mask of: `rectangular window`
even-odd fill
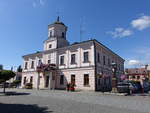
[[[107,57],[103,56],[103,65],[107,64],[106,63],[106,58]]]
[[[89,86],[89,74],[84,74],[84,86]]]
[[[53,45],[49,44],[49,48],[52,48],[52,46]]]
[[[76,55],[74,54],[72,54],[71,57],[71,64],[75,64],[76,62],[76,58],[75,60]]]
[[[26,82],[26,77],[24,77],[23,85],[24,84],[25,86]]]
[[[33,77],[31,75],[30,80],[31,85],[33,81]]]
[[[75,75],[71,75],[71,84],[74,84],[75,86]]]
[[[60,85],[63,85],[64,83],[64,75],[61,75],[60,78]]]
[[[89,52],[84,52],[84,61],[85,63],[89,62]]]
[[[60,59],[60,65],[64,65],[64,56],[61,56]]]
[[[49,31],[49,36],[52,37],[52,31]]]
[[[48,62],[49,65],[51,62],[51,60],[46,61]]]
[[[35,68],[34,67],[34,61],[32,61],[31,64],[31,69]]]
[[[42,62],[39,58],[38,62],[38,66],[40,66]]]
[[[111,66],[109,57],[108,59],[108,66],[110,67]]]
[[[100,54],[98,52],[97,57],[97,62],[100,63]]]
[[[25,62],[25,68],[26,70],[28,66],[28,62]]]

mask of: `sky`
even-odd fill
[[[23,63],[22,56],[27,54],[32,53],[43,50],[43,41],[47,39],[48,31],[48,24],[53,23],[56,19],[59,14],[60,20],[64,22],[68,27],[67,38],[69,41],[71,43],[80,41],[80,31],[82,30],[81,40],[96,39],[108,47],[119,55],[126,60],[125,67],[135,67],[141,65],[150,64],[150,0],[0,0],[0,64],[4,64],[4,68],[10,69],[12,66],[15,68]]]

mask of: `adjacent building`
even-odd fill
[[[116,75],[118,79],[119,80],[124,71],[124,59],[96,40],[89,40],[78,43],[70,44],[69,43],[66,36],[67,31],[67,27],[64,23],[60,21],[58,16],[57,21],[52,24],[48,25],[48,39],[44,41],[44,50],[42,51],[31,54],[25,55],[23,57],[23,63],[22,84],[21,82],[22,87],[24,87],[26,83],[31,83],[33,84],[33,88],[37,88],[44,89],[42,88],[57,89],[65,89],[68,82],[69,83],[73,83],[75,84],[75,88],[81,90],[94,90],[92,91],[98,90],[96,91],[101,90],[102,85],[108,84],[106,85],[111,87],[112,72],[112,68],[111,64],[116,62],[117,66],[117,70]],[[44,71],[39,72],[36,67],[42,67]],[[51,69],[54,65],[55,69]]]
[[[129,68],[125,69],[125,73],[126,73],[128,79],[131,80],[141,80],[145,78],[149,78],[148,74],[149,75],[148,71],[149,73],[148,69],[148,65],[145,65],[145,67],[137,68]]]

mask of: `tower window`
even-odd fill
[[[49,34],[50,37],[52,37],[52,31],[50,31]]]
[[[65,35],[64,32],[62,32],[62,36],[64,39]]]

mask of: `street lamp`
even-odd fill
[[[117,83],[117,78],[116,74],[117,70],[117,64],[115,63],[113,63],[111,64],[112,68],[113,75],[112,80],[112,86],[114,93],[116,91]]]

